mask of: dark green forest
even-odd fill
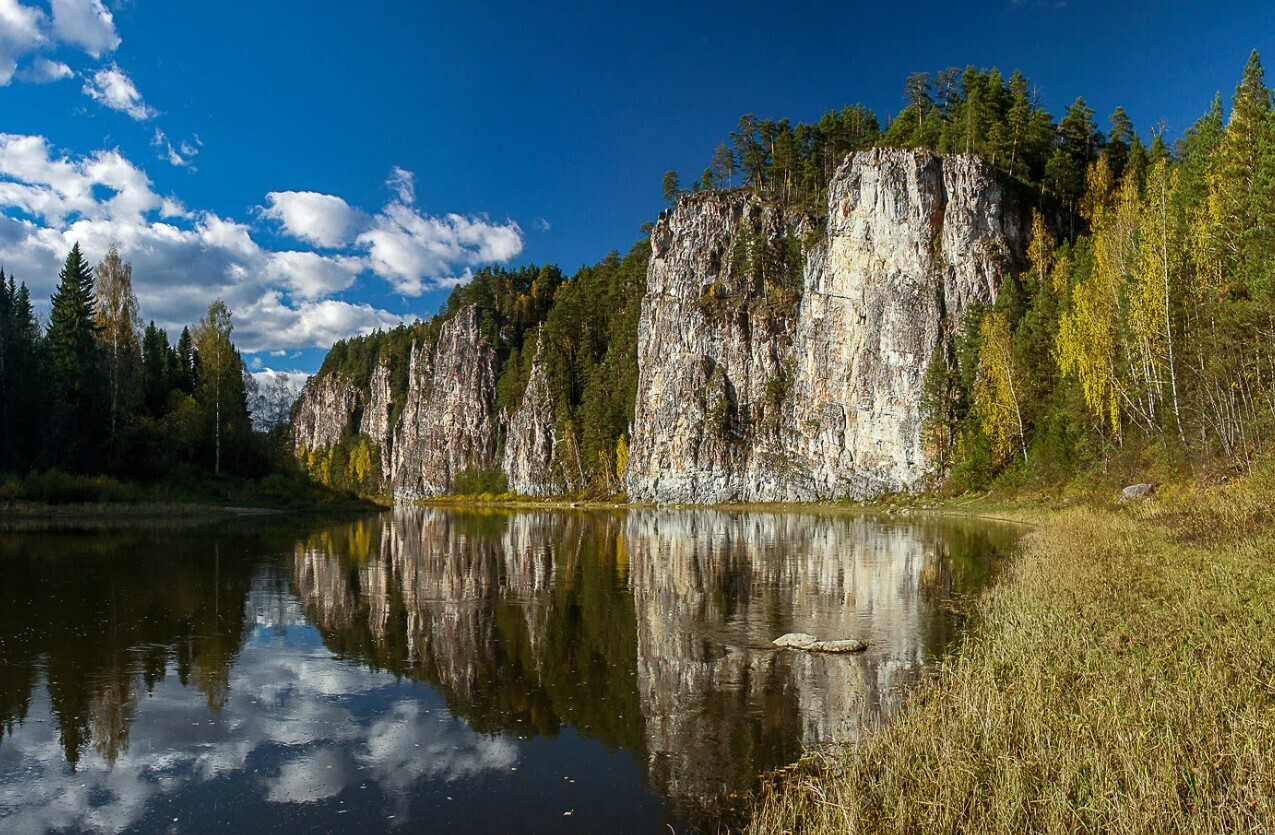
[[[176,498],[186,497],[180,484],[220,478],[257,478],[289,470],[287,410],[291,403],[269,403],[285,394],[259,391],[232,339],[233,314],[219,299],[211,302],[206,316],[173,339],[153,322],[143,326],[132,284],[132,267],[113,247],[94,268],[75,244],[66,257],[44,326],[38,321],[27,285],[0,270],[0,500],[29,499],[39,501],[133,500],[139,494],[124,482],[168,482],[176,486]],[[250,417],[250,399],[258,411],[275,415],[274,426],[255,431]]]
[[[563,441],[567,464],[591,492],[616,493],[626,453],[625,438],[633,412],[637,383],[637,329],[650,251],[649,241],[641,240],[623,257],[614,251],[597,264],[583,267],[568,280],[556,266],[488,267],[477,272],[471,282],[454,290],[436,318],[335,343],[315,378],[336,373],[364,388],[378,365],[387,361],[391,370],[392,421],[397,418],[406,396],[411,347],[414,340],[429,349],[436,345],[442,325],[462,309],[473,305],[478,313],[481,333],[497,352],[496,408],[514,410],[520,405],[536,352],[540,350],[555,409],[556,430]],[[312,476],[337,489],[373,494],[383,487],[365,464],[371,452],[367,438],[348,433],[332,451],[307,456],[306,466]],[[464,473],[457,486],[458,492],[503,492],[503,475],[484,473]]]

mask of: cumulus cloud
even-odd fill
[[[361,214],[340,197],[309,191],[286,191],[282,192],[272,192],[266,195],[268,206],[263,209],[263,215],[279,222],[286,231],[295,238],[329,248],[339,247],[349,243],[353,234],[362,222]]]
[[[85,79],[83,90],[84,94],[106,107],[125,113],[136,121],[146,121],[158,115],[154,109],[145,103],[139,91],[128,75],[114,63],[94,72],[92,76]]]
[[[92,57],[97,58],[114,51],[120,45],[120,39],[116,32],[112,15],[100,0],[52,0],[53,30],[59,41],[80,47]]]
[[[249,225],[213,213],[187,210],[177,198],[158,195],[146,174],[115,149],[78,157],[56,153],[44,137],[0,134],[0,248],[6,269],[28,283],[37,299],[48,299],[65,252],[77,241],[91,259],[100,258],[112,244],[134,264],[135,286],[146,316],[170,328],[197,320],[213,298],[222,297],[235,313],[237,343],[247,352],[330,346],[335,340],[400,323],[404,317],[369,305],[326,298],[349,287],[366,267],[362,257],[346,254],[328,255],[304,251],[275,251],[258,244]]]
[[[67,64],[49,59],[39,55],[34,60],[31,65],[17,73],[18,79],[30,83],[43,84],[50,83],[70,78],[75,74]]]
[[[523,251],[524,235],[516,221],[494,222],[484,216],[469,216],[453,213],[441,216],[426,215],[416,207],[415,174],[395,166],[386,182],[394,197],[380,211],[369,217],[336,195],[295,191],[269,193],[261,214],[279,222],[283,229],[295,238],[328,248],[351,246],[361,265],[387,280],[398,293],[415,297],[431,289],[443,289],[470,281],[475,266],[510,260]]]
[[[461,269],[485,263],[509,261],[523,250],[523,232],[516,222],[495,223],[486,218],[451,214],[440,217],[424,215],[407,203],[396,199],[373,218],[371,228],[359,235],[358,241],[367,251],[371,269],[392,284],[397,292],[414,297],[434,287],[446,286],[449,282],[446,277]]]
[[[47,40],[43,30],[46,15],[37,8],[26,6],[14,0],[0,0],[0,86],[8,85],[14,76],[18,58],[41,47]]]
[[[134,264],[135,286],[146,316],[171,329],[197,320],[213,298],[222,298],[236,314],[236,342],[248,353],[329,347],[334,341],[403,323],[407,316],[340,297],[369,272],[386,280],[401,294],[413,296],[466,283],[479,265],[510,260],[522,252],[523,234],[516,221],[494,222],[484,216],[425,214],[409,201],[415,199],[412,174],[397,168],[390,179],[394,197],[374,215],[361,211],[335,196],[303,191],[270,192],[260,213],[297,239],[326,250],[262,245],[252,225],[211,212],[188,208],[175,196],[158,194],[146,173],[114,148],[79,156],[55,150],[44,137],[0,133],[0,250],[6,269],[28,283],[38,301],[49,298],[65,252],[77,241],[91,260],[102,257],[112,244]],[[191,151],[175,147],[162,131],[156,131],[152,142],[164,155],[172,151],[188,165]]]

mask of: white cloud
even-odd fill
[[[163,131],[156,128],[150,144],[159,151],[159,157],[174,166],[186,168],[192,172],[196,170],[193,164],[193,159],[199,152],[199,142],[197,137],[192,141],[183,140],[178,145],[174,146]]]
[[[340,197],[309,191],[270,192],[266,197],[269,204],[263,211],[264,215],[279,222],[288,233],[294,237],[324,247],[339,247],[349,243],[354,232],[363,221],[361,214]]]
[[[466,216],[454,213],[441,216],[426,215],[415,207],[415,174],[396,166],[386,181],[395,198],[370,218],[337,196],[313,192],[292,191],[267,193],[268,204],[260,213],[279,222],[288,235],[327,248],[351,245],[363,256],[358,264],[389,281],[397,292],[415,297],[429,290],[452,287],[470,281],[475,266],[511,260],[523,249],[523,232],[516,222],[495,223],[484,216]],[[338,279],[335,272],[328,277],[335,283]]]
[[[39,9],[23,5],[15,0],[0,0],[0,87],[9,84],[15,73],[18,58],[37,49],[47,41],[43,31],[44,13]]]
[[[440,284],[436,280],[460,269],[485,263],[509,261],[522,251],[523,233],[516,222],[494,223],[485,218],[451,214],[441,217],[423,215],[413,207],[395,200],[373,219],[371,228],[360,235],[357,241],[367,250],[372,270],[389,281],[401,294],[414,296]]]
[[[270,256],[268,268],[272,277],[277,277],[285,283],[295,296],[306,299],[322,298],[348,288],[366,267],[361,259],[345,256],[329,257],[312,252],[300,251],[275,252]]]
[[[131,79],[114,63],[96,71],[91,77],[86,78],[83,90],[84,94],[105,106],[125,113],[135,120],[142,121],[148,120],[158,115],[157,111],[145,103],[140,93]]]
[[[299,251],[277,252],[258,245],[249,226],[213,213],[188,211],[176,198],[157,196],[146,174],[113,149],[78,158],[55,153],[44,137],[0,134],[0,255],[7,270],[28,283],[41,304],[51,294],[58,269],[71,245],[78,241],[91,261],[102,257],[112,244],[134,264],[135,285],[145,316],[170,329],[199,319],[213,298],[222,297],[236,315],[236,341],[245,352],[324,347],[341,338],[399,324],[403,317],[369,305],[324,298],[348,287],[365,268],[364,258]]]
[[[301,302],[291,306],[285,303],[278,292],[268,291],[251,304],[238,308],[236,316],[246,323],[236,329],[236,341],[249,352],[267,351],[286,346],[327,347],[339,339],[376,330],[392,328],[404,322],[404,317],[364,304],[331,299]]]
[[[73,77],[75,74],[68,65],[59,61],[54,61],[42,56],[37,56],[30,66],[18,72],[17,76],[19,80],[31,83],[41,84],[50,83]]]
[[[112,15],[100,0],[52,0],[53,32],[59,41],[80,47],[95,59],[114,51],[120,45],[120,38],[116,32]]]
[[[73,217],[95,220],[138,221],[145,213],[164,208],[164,201],[153,192],[149,178],[120,154],[119,150],[101,151],[77,160],[54,156],[45,137],[0,134],[0,207],[18,209],[36,218],[58,223]]]
[[[67,251],[77,241],[91,261],[102,257],[112,244],[134,265],[135,286],[146,317],[170,329],[198,320],[214,297],[223,299],[235,313],[237,342],[246,353],[329,347],[336,340],[399,324],[409,317],[339,297],[369,271],[384,278],[403,295],[415,295],[468,282],[479,265],[510,260],[523,250],[522,230],[515,222],[495,223],[482,216],[428,216],[404,200],[413,197],[410,173],[395,169],[396,198],[371,217],[337,197],[310,192],[271,192],[261,213],[300,239],[339,250],[325,253],[299,247],[280,250],[259,244],[254,226],[210,212],[189,209],[175,196],[157,194],[147,174],[115,149],[77,156],[56,151],[44,137],[0,133],[0,255],[7,270],[29,284],[42,309]],[[158,130],[153,141],[166,153],[172,142]]]
[[[533,228],[539,232],[548,232],[551,228],[551,224],[547,219],[540,217],[533,222]]]
[[[396,166],[392,169],[386,185],[395,192],[400,203],[411,205],[415,203],[415,173]]]

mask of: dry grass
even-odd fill
[[[1275,532],[1270,523],[1275,494],[1261,484],[1219,490],[1171,491],[1133,509],[1081,508],[1036,514],[1017,561],[980,603],[977,627],[961,655],[923,688],[899,720],[854,749],[811,754],[797,767],[777,775],[759,799],[752,828],[759,832],[1275,832]]]

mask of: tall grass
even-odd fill
[[[921,690],[897,721],[855,748],[814,753],[767,784],[754,811],[755,832],[1275,832],[1275,532],[1270,525],[1275,494],[1262,484],[1224,490],[1173,492],[1132,508],[1080,508],[1036,515],[1039,526],[1025,536],[1018,559],[979,603],[976,626],[962,653]]]

